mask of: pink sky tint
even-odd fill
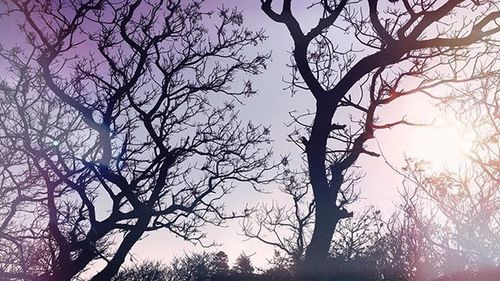
[[[292,159],[299,163],[300,157],[297,147],[285,141],[291,130],[284,125],[290,121],[288,112],[294,110],[302,111],[308,108],[313,109],[313,99],[309,93],[300,93],[292,97],[282,80],[288,78],[290,71],[284,66],[289,63],[292,42],[285,27],[268,19],[260,9],[260,1],[256,0],[241,1],[219,0],[207,1],[207,7],[215,9],[221,5],[228,7],[236,6],[244,12],[246,25],[255,29],[264,28],[269,38],[263,45],[257,46],[260,52],[272,52],[272,58],[266,71],[261,75],[252,79],[255,87],[259,91],[258,95],[246,101],[244,106],[240,108],[241,118],[271,126],[271,136],[275,141],[273,145],[276,156],[291,153]],[[353,208],[374,205],[388,215],[393,211],[403,179],[387,165],[382,157],[361,156],[356,165],[361,166],[366,175],[360,186],[362,200]],[[273,248],[259,242],[245,239],[241,234],[238,222],[228,222],[228,227],[209,229],[207,238],[224,245],[207,251],[223,250],[228,254],[231,262],[243,251],[247,254],[256,254],[251,258],[257,267],[265,267],[273,252]],[[202,251],[206,249],[176,239],[164,230],[151,234],[135,246],[133,252],[137,259],[150,258],[168,261],[174,256],[181,255],[185,252]],[[377,131],[376,137],[385,156],[397,169],[404,165],[404,155],[416,156],[418,143],[414,143],[415,128],[397,127],[390,130]],[[404,114],[416,121],[428,121],[434,119],[437,113],[427,100],[417,97],[402,99],[380,112],[384,121],[396,120]],[[238,190],[227,199],[227,209],[240,208],[246,204],[250,206],[280,198],[284,199],[277,186],[271,185],[265,188],[273,194],[260,194],[254,191],[242,189]],[[298,14],[305,26],[305,30],[316,23],[316,18]],[[377,141],[373,140],[369,143],[369,149],[379,152]]]
[[[313,108],[313,99],[309,93],[300,93],[292,97],[288,91],[282,89],[287,86],[281,81],[288,78],[290,71],[284,66],[289,63],[289,54],[292,44],[289,34],[285,27],[268,19],[260,9],[260,0],[235,1],[231,0],[207,0],[207,9],[214,10],[222,5],[229,7],[237,6],[244,11],[246,25],[254,29],[264,28],[269,38],[264,44],[257,47],[259,52],[272,52],[272,59],[268,64],[267,70],[261,75],[252,79],[255,88],[259,91],[258,95],[246,101],[245,105],[240,108],[240,115],[242,119],[271,126],[271,136],[275,141],[273,145],[276,156],[290,154],[295,164],[300,164],[300,155],[297,148],[285,140],[290,131],[284,124],[290,121],[288,112],[294,110],[302,111]],[[132,256],[127,262],[150,259],[168,262],[174,257],[195,251],[213,251],[224,250],[228,255],[232,263],[241,252],[251,255],[256,254],[251,258],[257,267],[266,267],[267,259],[272,257],[273,248],[256,241],[245,241],[237,221],[230,221],[225,228],[208,227],[207,241],[213,241],[223,246],[205,249],[178,238],[166,231],[157,231],[146,235],[131,251]],[[387,165],[382,157],[376,158],[364,155],[357,163],[367,175],[360,185],[362,201],[355,205],[359,206],[372,204],[388,215],[394,208],[394,203],[397,199],[397,189],[401,186],[402,178]],[[421,129],[397,127],[391,130],[379,131],[375,135],[385,156],[396,168],[402,167],[405,152],[408,156],[415,156],[419,144],[414,142],[416,131]],[[428,101],[420,98],[406,98],[384,109],[380,112],[383,120],[394,121],[405,115],[415,121],[429,121],[439,114],[428,103]],[[284,197],[278,192],[278,186],[270,185],[265,188],[272,194],[262,194],[245,187],[238,189],[226,199],[228,210],[244,208],[246,204],[252,206]],[[18,29],[12,24],[0,18],[2,29],[1,44],[7,46],[20,39]],[[316,23],[316,17],[307,17],[308,13],[297,15],[305,23],[304,30]],[[377,141],[371,140],[368,149],[379,153]],[[6,73],[6,69],[2,66],[0,74]],[[96,269],[90,269],[93,273],[99,266],[96,262]]]

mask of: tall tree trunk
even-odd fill
[[[308,245],[304,261],[302,265],[301,274],[309,278],[306,280],[315,280],[328,274],[328,259],[331,242],[337,225],[340,219],[337,211],[336,213],[334,204],[330,203],[330,206],[317,207],[315,215],[315,225],[310,244]]]
[[[309,141],[306,141],[306,149],[309,171],[309,175],[315,199],[315,221],[313,234],[309,245],[308,245],[304,261],[299,271],[300,280],[313,280],[325,274],[332,237],[340,217],[336,203],[336,193],[329,183],[326,171],[326,150],[327,142],[331,129],[331,121],[335,112],[334,107],[328,106],[328,103],[322,103],[319,99],[316,105],[317,109]]]

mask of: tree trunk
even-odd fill
[[[307,248],[304,261],[299,268],[299,280],[317,280],[326,273],[329,251],[334,231],[340,217],[336,203],[336,192],[329,184],[328,178],[326,172],[326,148],[328,137],[330,133],[332,119],[335,112],[334,108],[325,103],[318,101],[316,105],[317,109],[309,140],[306,144],[306,150],[308,162],[309,174],[315,200],[315,221],[313,234],[310,243]]]
[[[117,274],[127,255],[130,251],[134,244],[140,239],[149,223],[151,217],[152,216],[148,214],[141,218],[139,220],[133,230],[128,233],[124,238],[118,249],[113,257],[103,270],[102,270],[91,279],[91,281],[109,281]]]
[[[328,260],[331,243],[337,224],[340,220],[338,214],[335,209],[334,204],[330,202],[330,206],[317,207],[315,215],[315,224],[313,233],[310,244],[308,245],[304,261],[300,273],[305,280],[317,280],[328,274]]]

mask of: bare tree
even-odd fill
[[[293,201],[293,206],[288,206],[281,204],[276,200],[270,205],[263,204],[257,209],[253,215],[244,219],[242,225],[243,234],[250,239],[254,239],[276,248],[281,252],[285,254],[290,264],[296,266],[300,264],[305,253],[305,248],[310,237],[311,227],[313,223],[314,205],[308,190],[310,186],[303,174],[287,171],[281,181],[281,192]]]
[[[254,187],[273,178],[268,173],[276,166],[270,162],[271,152],[261,147],[270,141],[268,128],[238,120],[236,106],[246,97],[255,93],[250,82],[238,79],[261,73],[268,55],[243,55],[242,51],[264,40],[262,31],[254,32],[244,27],[241,11],[222,8],[214,12],[203,12],[203,1],[28,1],[2,1],[2,14],[21,21],[19,27],[26,43],[18,41],[20,48],[3,46],[0,53],[12,77],[3,77],[1,84],[0,139],[2,192],[0,219],[0,275],[5,279],[38,280],[69,280],[83,271],[96,259],[105,260],[105,266],[91,280],[110,280],[118,271],[132,247],[146,232],[164,228],[187,240],[202,243],[205,237],[201,229],[206,223],[218,225],[227,219],[246,215],[239,212],[227,216],[221,199],[239,183]],[[213,30],[205,21],[213,20]]]
[[[279,196],[285,195],[293,204],[290,206],[275,199],[271,205],[262,204],[252,215],[244,219],[242,224],[243,234],[250,239],[254,239],[276,248],[287,256],[289,262],[296,270],[300,265],[304,258],[307,244],[310,242],[314,221],[314,215],[315,207],[313,199],[310,192],[311,186],[305,170],[299,171],[293,171],[286,168],[282,175],[275,181],[281,185]],[[353,173],[344,179],[344,183],[339,193],[345,203],[351,203],[357,200],[359,193],[355,186],[363,176],[357,173]],[[354,220],[357,222],[348,221],[339,228],[341,230],[356,232],[366,230],[358,229],[358,224],[370,223],[362,221],[368,217],[368,210]],[[282,164],[289,166],[288,157],[282,158]],[[342,251],[343,249],[337,248],[336,250]],[[351,245],[355,248],[359,245]],[[341,244],[340,239],[337,243]]]
[[[0,242],[2,250],[0,256],[1,277],[23,280],[32,279],[44,279],[44,273],[56,271],[57,239],[62,238],[57,230],[61,229],[74,239],[78,237],[81,220],[78,215],[83,213],[72,202],[64,185],[65,178],[71,178],[85,186],[92,178],[85,179],[78,176],[85,173],[83,167],[75,165],[68,153],[67,144],[73,144],[72,151],[81,151],[84,142],[75,144],[72,136],[85,133],[81,126],[83,122],[67,107],[62,106],[60,101],[49,98],[47,89],[40,85],[39,71],[33,71],[26,65],[17,51],[13,51],[10,55],[3,56],[12,62],[11,72],[15,77],[13,86],[3,79],[0,99],[1,125],[0,133],[1,167],[1,217]],[[60,165],[64,177],[56,179],[49,165]],[[93,198],[92,186],[86,198]],[[55,220],[59,221],[59,228],[53,224]],[[71,211],[63,214],[56,210]],[[104,242],[98,247],[105,247]]]
[[[380,235],[368,246],[369,260],[375,263],[375,270],[380,280],[431,280],[439,276],[439,270],[443,262],[443,254],[433,243],[433,237],[445,233],[439,224],[434,221],[432,215],[435,214],[435,209],[420,197],[420,193],[414,188],[406,186],[401,193],[401,202],[397,209],[387,221],[380,224]]]
[[[352,172],[352,167],[362,154],[378,156],[366,148],[367,141],[374,138],[374,131],[404,124],[411,125],[415,123],[404,118],[394,121],[382,121],[376,110],[409,95],[421,93],[434,98],[438,93],[433,92],[438,85],[453,84],[475,80],[482,77],[497,75],[498,44],[494,37],[500,31],[498,1],[467,1],[463,0],[443,1],[362,1],[336,0],[312,1],[308,7],[310,11],[308,18],[316,14],[319,19],[317,24],[307,31],[301,25],[297,11],[298,1],[284,0],[278,4],[272,0],[261,0],[263,12],[272,20],[287,27],[293,42],[290,87],[292,91],[308,91],[316,100],[315,110],[308,114],[295,116],[298,128],[302,127],[295,136],[295,141],[303,150],[307,159],[308,174],[314,198],[315,209],[314,230],[306,252],[303,269],[305,274],[321,274],[326,263],[333,235],[339,220],[352,216],[339,194],[345,177]]]
[[[499,140],[500,134],[499,109],[499,77],[485,77],[485,78],[474,83],[470,83],[461,88],[455,88],[456,93],[452,98],[443,100],[442,108],[455,118],[464,138],[464,142],[468,142],[468,148],[463,152],[465,159],[456,170],[432,171],[425,162],[412,159],[409,163],[407,171],[408,177],[422,193],[421,197],[431,202],[436,207],[436,217],[441,219],[443,231],[441,235],[435,235],[432,240],[444,253],[446,261],[442,270],[445,273],[461,272],[468,271],[473,273],[495,267],[500,259],[500,192],[499,188],[500,174],[499,164],[500,151]]]
[[[455,121],[465,144],[463,153],[464,159],[453,168],[437,170],[424,160],[410,158],[403,170],[408,184],[401,197],[403,201],[399,213],[394,215],[387,224],[384,236],[378,243],[380,269],[385,275],[415,280],[493,280],[498,269],[500,228],[498,220],[500,213],[498,181],[499,171],[497,164],[499,155],[498,137],[499,133],[498,108],[498,76],[487,76],[482,79],[453,89],[454,95],[442,98],[439,107],[447,114],[449,119]]]
[[[362,257],[368,253],[371,246],[379,239],[382,234],[381,231],[383,224],[381,221],[381,212],[373,207],[367,208],[351,219],[341,221],[338,228],[339,230],[334,236],[331,253],[334,259],[347,263],[352,260]]]

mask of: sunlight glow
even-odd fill
[[[433,126],[417,128],[412,131],[412,139],[406,156],[428,161],[431,167],[436,170],[445,169],[457,169],[461,163],[466,160],[466,154],[470,151],[471,147],[470,141],[468,141],[464,133],[459,130],[456,125],[448,123],[447,125],[439,126]]]

